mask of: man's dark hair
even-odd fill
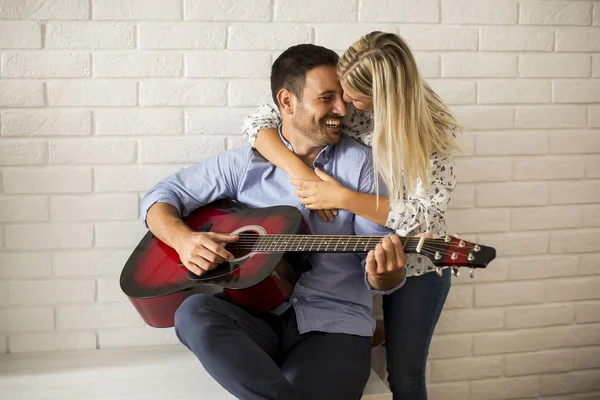
[[[338,54],[331,50],[321,46],[310,44],[299,44],[291,47],[284,51],[275,61],[272,66],[271,73],[271,88],[273,100],[278,107],[277,93],[284,88],[293,93],[297,98],[301,99],[306,79],[306,73],[311,69],[320,66],[336,66],[339,59]]]

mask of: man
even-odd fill
[[[176,312],[175,326],[178,337],[197,357],[209,373],[235,397],[246,400],[263,399],[291,400],[306,399],[348,400],[360,398],[370,372],[371,336],[375,325],[371,315],[371,290],[391,293],[404,283],[405,256],[397,236],[386,237],[369,255],[322,253],[309,255],[312,269],[301,276],[289,300],[268,313],[259,315],[253,314],[229,302],[225,298],[202,295],[190,296]],[[300,209],[312,232],[316,234],[389,235],[390,231],[341,209],[334,222],[326,222],[300,204],[287,175],[249,147],[227,151],[172,176],[151,189],[142,201],[146,224],[154,234],[177,251],[183,264],[198,276],[233,257],[218,243],[236,242],[237,237],[223,234],[191,232],[179,217],[220,198],[230,198],[250,207],[292,205]],[[282,141],[309,166],[318,167],[350,189],[371,193],[376,191],[369,149],[350,139],[343,137],[339,131],[339,120],[347,112],[336,73],[337,53],[319,46],[299,45],[287,49],[273,64],[271,78],[273,96],[281,110],[282,120],[279,130]]]

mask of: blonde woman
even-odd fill
[[[359,39],[341,57],[337,69],[346,102],[352,103],[340,126],[329,120],[318,121],[333,131],[338,130],[373,148],[374,169],[385,186],[378,189],[388,197],[360,193],[347,189],[317,167],[312,170],[282,144],[275,128],[280,120],[279,111],[265,104],[245,121],[243,132],[248,141],[265,157],[289,174],[303,205],[319,213],[323,219],[333,220],[340,208],[395,230],[402,237],[428,232],[437,237],[446,234],[445,210],[456,182],[452,152],[457,146],[454,140],[457,124],[447,107],[421,77],[412,52],[399,35],[374,31]],[[426,399],[425,368],[430,342],[450,287],[450,270],[445,270],[440,274],[427,258],[409,255],[407,266],[407,282],[403,288],[390,295],[383,296],[383,302],[388,378],[395,399]],[[332,101],[326,94],[318,101]]]

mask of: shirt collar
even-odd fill
[[[319,163],[323,164],[327,164],[333,156],[334,152],[335,145],[331,145],[324,147],[321,151],[317,156],[313,164]],[[278,133],[281,140],[287,148],[291,151],[295,153],[293,148],[291,144],[285,138],[282,133],[282,123],[280,122],[278,126]]]

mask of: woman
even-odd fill
[[[345,209],[370,220],[393,229],[402,237],[428,232],[436,236],[446,235],[445,213],[450,195],[455,186],[454,162],[450,154],[457,147],[454,137],[458,125],[449,110],[421,77],[410,49],[398,35],[380,32],[373,32],[361,38],[346,51],[338,62],[338,74],[344,94],[344,100],[353,104],[341,126],[342,132],[372,147],[375,170],[386,187],[389,197],[359,193],[347,189],[321,171],[309,168],[282,144],[275,128],[279,120],[278,111],[268,106],[263,106],[244,123],[244,135],[259,152],[292,177],[291,183],[296,186],[296,193],[307,208],[318,211],[323,219],[333,220],[338,209]],[[431,338],[450,287],[450,270],[438,271],[428,259],[409,254],[407,266],[407,281],[403,288],[389,295],[383,296],[383,301],[388,379],[395,399],[426,399],[425,368]]]

